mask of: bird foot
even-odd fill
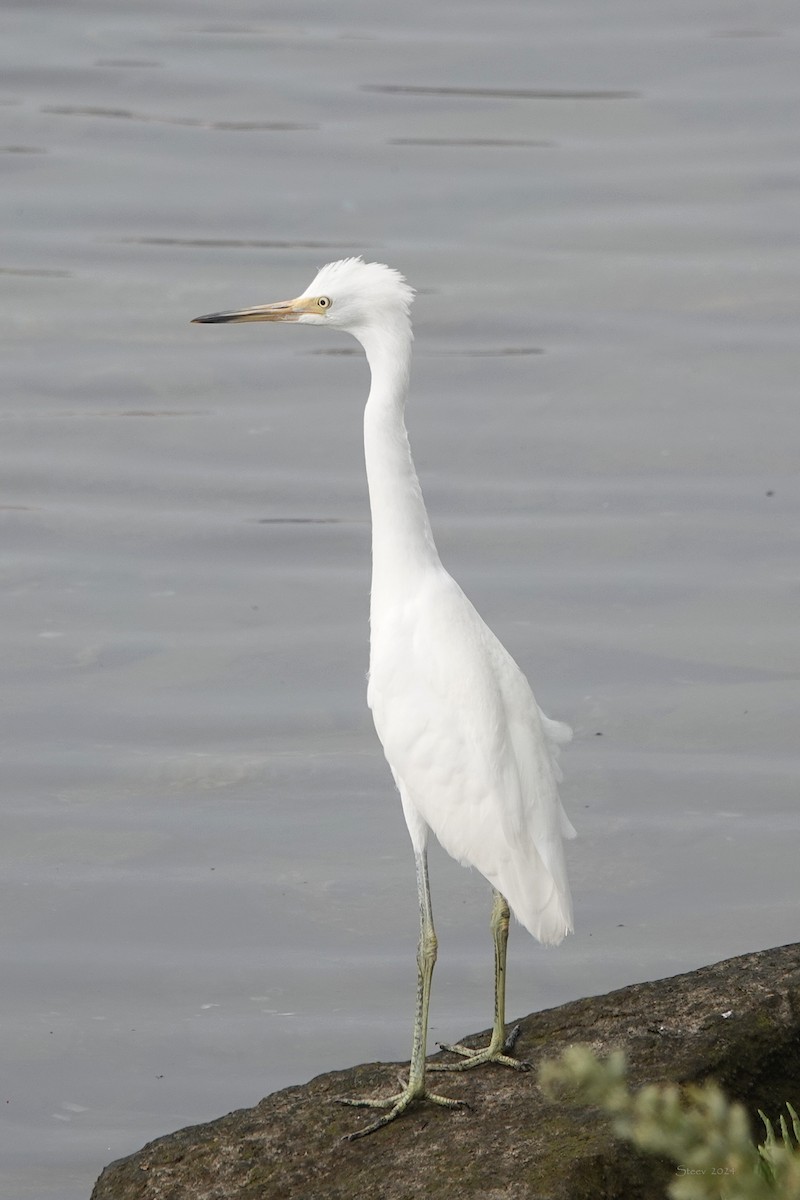
[[[524,1072],[531,1070],[531,1063],[523,1060],[519,1060],[510,1056],[521,1032],[521,1025],[516,1025],[501,1044],[496,1044],[496,1040],[493,1036],[488,1046],[483,1049],[477,1049],[458,1044],[437,1043],[441,1049],[462,1056],[461,1061],[446,1063],[427,1063],[427,1070],[444,1072],[465,1071],[490,1062]]]
[[[337,1098],[335,1102],[349,1106],[388,1110],[379,1118],[367,1126],[345,1136],[343,1140],[352,1141],[366,1136],[385,1126],[412,1107],[424,1101],[428,1101],[437,1105],[450,1108],[470,1108],[467,1102],[446,1097],[428,1091],[422,1086],[413,1086],[409,1083],[401,1092],[382,1099],[363,1099]]]

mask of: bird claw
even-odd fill
[[[344,1136],[342,1140],[353,1141],[366,1136],[385,1126],[398,1117],[411,1107],[426,1100],[443,1107],[471,1109],[466,1101],[449,1098],[423,1089],[406,1087],[402,1092],[382,1099],[371,1099],[335,1098],[335,1102],[349,1106],[382,1109],[389,1109],[385,1114],[369,1125]]]
[[[461,1061],[449,1063],[429,1063],[426,1070],[443,1072],[464,1071],[488,1063],[494,1063],[522,1072],[530,1071],[533,1067],[530,1062],[514,1058],[510,1056],[520,1035],[521,1027],[518,1023],[509,1033],[499,1047],[494,1044],[494,1036],[488,1046],[482,1049],[471,1048],[460,1044],[437,1043],[441,1049],[462,1056]]]
[[[502,1047],[502,1053],[509,1056],[513,1051],[521,1033],[522,1029],[521,1024],[517,1023],[509,1032],[506,1037]]]

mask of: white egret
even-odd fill
[[[404,419],[412,346],[410,307],[414,293],[400,273],[384,265],[351,258],[323,266],[309,287],[294,300],[195,318],[200,323],[263,321],[300,323],[340,329],[353,335],[364,348],[372,376],[364,417],[365,457],[372,522],[372,571],[368,703],[400,796],[415,855],[420,915],[417,996],[409,1077],[402,1091],[385,1099],[344,1101],[386,1111],[350,1138],[371,1134],[423,1099],[454,1108],[461,1103],[426,1089],[426,1050],[430,988],[437,951],[427,870],[426,843],[430,829],[453,858],[478,870],[494,888],[491,925],[495,951],[495,1001],[492,1037],[484,1050],[445,1045],[461,1059],[428,1066],[428,1070],[464,1070],[490,1061],[523,1070],[529,1066],[510,1056],[516,1034],[505,1035],[505,978],[509,909],[540,942],[557,945],[572,928],[572,909],[561,838],[575,835],[558,797],[558,747],[572,736],[569,727],[543,716],[523,673],[440,562],[410,451]]]

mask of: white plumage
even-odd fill
[[[415,854],[420,904],[419,981],[409,1082],[402,1092],[387,1099],[350,1102],[388,1110],[355,1137],[381,1127],[423,1098],[454,1107],[455,1102],[425,1089],[428,1004],[436,950],[427,873],[426,844],[429,829],[454,858],[479,870],[494,888],[492,929],[495,945],[495,1019],[490,1045],[479,1052],[460,1046],[448,1047],[462,1056],[459,1062],[429,1065],[428,1070],[464,1070],[491,1061],[518,1068],[527,1067],[509,1055],[513,1042],[504,1033],[505,977],[508,906],[535,938],[556,945],[573,927],[562,840],[575,834],[558,797],[558,750],[572,735],[567,725],[548,719],[539,709],[525,676],[439,561],[403,423],[413,340],[409,312],[414,293],[398,271],[354,257],[325,266],[296,300],[197,318],[198,322],[283,321],[331,326],[349,332],[362,343],[371,369],[371,385],[364,415],[365,456],[372,521],[372,564],[369,707],[400,794]]]
[[[373,605],[369,702],[378,735],[403,798],[407,819],[411,807],[455,859],[480,871],[508,901],[515,916],[542,942],[555,945],[572,929],[572,913],[561,838],[575,835],[557,796],[557,744],[569,740],[569,727],[543,717],[522,672],[442,566],[425,566],[406,594],[386,607]],[[424,833],[413,817],[409,824],[414,849],[424,849]]]

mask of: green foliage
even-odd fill
[[[671,1159],[676,1164],[675,1177],[667,1189],[671,1200],[800,1200],[800,1119],[791,1105],[787,1106],[793,1129],[781,1114],[777,1136],[770,1121],[761,1113],[767,1133],[764,1143],[757,1147],[752,1141],[747,1113],[742,1105],[730,1101],[715,1082],[683,1087],[673,1084],[648,1085],[633,1093],[627,1084],[625,1055],[619,1050],[601,1062],[587,1046],[576,1045],[566,1050],[560,1059],[541,1064],[539,1081],[548,1098],[595,1105],[610,1117],[615,1134],[632,1142],[641,1151]]]
[[[786,1108],[792,1121],[792,1133],[788,1127],[786,1117],[781,1113],[779,1121],[780,1135],[776,1136],[772,1123],[760,1108],[759,1113],[766,1130],[766,1140],[757,1148],[761,1159],[761,1170],[768,1181],[777,1183],[781,1177],[782,1165],[787,1155],[797,1163],[800,1159],[800,1118],[791,1104],[787,1102]],[[795,1166],[795,1171],[800,1173],[800,1167]]]

